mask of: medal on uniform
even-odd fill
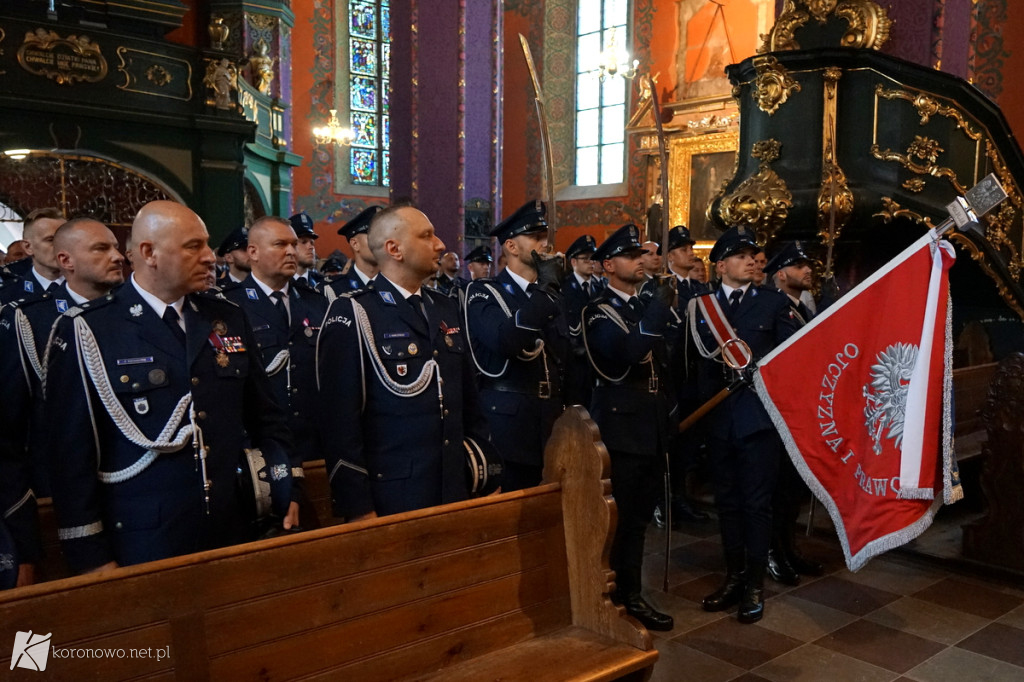
[[[217,352],[215,357],[216,362],[219,367],[224,368],[228,367],[230,360],[229,356],[224,352]]]
[[[445,342],[448,347],[453,347],[454,343],[451,337],[446,335],[444,338]]]
[[[410,355],[414,355],[418,352],[418,348],[415,343],[410,343],[407,349],[407,351]]]
[[[227,334],[227,327],[225,323],[221,320],[215,320],[212,324],[212,328],[214,333],[219,336],[223,336]]]

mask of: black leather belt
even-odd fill
[[[658,393],[659,387],[659,378],[656,376],[651,376],[640,380],[628,380],[616,383],[599,378],[596,385],[599,387],[608,387],[623,388],[650,393]]]
[[[483,378],[481,382],[480,390],[490,390],[529,395],[545,399],[560,395],[560,387],[555,383],[546,381],[528,382],[518,382]]]

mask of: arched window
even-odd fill
[[[600,68],[602,55],[625,54],[630,45],[629,24],[630,0],[578,0],[576,42],[575,157],[575,175],[573,184],[580,186],[617,184],[624,182],[626,105],[628,81],[622,77],[607,76],[603,78]]]
[[[349,190],[359,191],[375,187],[387,188],[390,183],[389,128],[390,44],[391,38],[390,15],[390,0],[351,0],[341,5],[346,7],[343,26],[339,20],[338,59],[348,94],[346,99],[338,102],[339,117],[344,123],[346,119],[356,137],[348,149],[347,171]]]

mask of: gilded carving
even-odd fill
[[[817,200],[817,222],[819,230],[818,234],[826,248],[832,249],[842,230],[852,214],[854,206],[854,194],[850,189],[845,173],[838,164],[837,143],[838,82],[842,75],[842,70],[835,68],[829,68],[824,71],[822,138],[822,166],[821,185]],[[831,268],[831,257],[826,268]],[[831,272],[827,272],[826,277],[831,276]]]
[[[237,75],[237,67],[226,58],[220,59],[208,59],[206,71],[203,82],[207,89],[208,94],[206,102],[207,106],[222,110],[231,110],[237,108],[233,101],[232,92],[238,92]]]
[[[71,35],[63,39],[55,31],[38,28],[33,32],[28,32],[16,55],[19,65],[31,74],[50,78],[62,85],[70,85],[78,81],[93,83],[101,81],[107,76],[108,66],[98,44],[93,43],[87,36]]]
[[[824,23],[833,16],[846,20],[847,28],[840,40],[840,46],[867,49],[879,49],[889,38],[892,22],[886,10],[877,3],[869,0],[785,0],[782,12],[759,49],[761,53],[801,49],[795,38],[795,32],[809,21],[812,16],[820,23]]]
[[[882,218],[884,222],[889,223],[898,218],[907,218],[921,225],[930,230],[934,228],[930,218],[921,214],[902,207],[890,197],[882,197],[882,210],[872,216]]]
[[[147,80],[160,87],[168,85],[172,80],[172,76],[165,68],[158,64],[154,64],[147,69],[145,73]]]
[[[757,243],[763,244],[772,239],[785,222],[792,204],[792,196],[784,180],[773,171],[769,165],[780,157],[781,144],[775,139],[756,142],[750,155],[760,160],[759,170],[745,180],[730,194],[722,199],[719,209],[719,217],[729,226],[743,225],[755,231]]]
[[[919,177],[914,177],[903,182],[901,186],[911,192],[915,193],[919,193],[923,191],[926,185],[925,180]]]
[[[910,92],[902,90],[888,89],[878,83],[875,90],[877,96],[890,100],[901,99],[912,103],[917,110],[920,117],[920,125],[926,125],[932,116],[939,115],[955,120],[957,127],[961,130],[973,141],[978,141],[982,136],[981,131],[975,129],[967,123],[960,111],[954,107],[942,105],[934,98],[922,92]]]
[[[900,153],[887,149],[883,150],[878,144],[871,145],[871,152],[874,157],[880,160],[897,162],[905,168],[918,175],[930,175],[934,177],[945,178],[950,182],[959,194],[965,194],[968,188],[961,184],[953,170],[937,164],[939,154],[944,151],[937,141],[925,136],[915,136],[914,140],[908,147],[906,153]]]
[[[800,84],[790,76],[788,71],[773,56],[759,56],[754,58],[754,64],[757,75],[755,79],[751,94],[760,109],[770,115],[774,114],[782,104],[786,102],[791,94],[801,90]]]

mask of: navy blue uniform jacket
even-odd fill
[[[291,445],[284,412],[274,400],[247,319],[240,308],[218,295],[203,293],[186,295],[183,314],[188,336],[184,346],[129,282],[106,297],[82,305],[58,320],[51,340],[45,386],[47,404],[60,408],[47,410],[53,496],[64,552],[73,569],[80,572],[114,560],[123,566],[244,541],[252,516],[243,508],[237,473],[243,462],[243,448],[250,442],[261,449],[267,462],[276,513],[283,515],[290,500],[289,452]],[[124,471],[141,460],[148,450],[128,440],[102,405],[91,379],[82,380],[75,329],[76,317],[88,324],[95,336],[105,371],[117,400],[149,440],[156,440],[180,399],[190,391],[207,453],[207,475],[211,482],[209,514],[203,501],[203,477],[190,440],[177,452],[159,454],[149,465],[120,482],[101,482],[100,474]],[[214,330],[233,348],[225,363],[212,342]],[[187,413],[174,430],[190,422]]]
[[[317,356],[326,460],[336,515],[350,518],[374,511],[380,516],[467,499],[469,495],[464,438],[471,438],[483,448],[489,448],[487,425],[480,410],[472,366],[456,300],[421,288],[427,320],[384,277],[377,276],[373,287],[336,298],[329,309],[321,332]],[[416,380],[430,360],[436,361],[443,383],[440,388],[434,374],[416,395],[397,395]],[[372,340],[356,317],[361,309],[372,333]]]

